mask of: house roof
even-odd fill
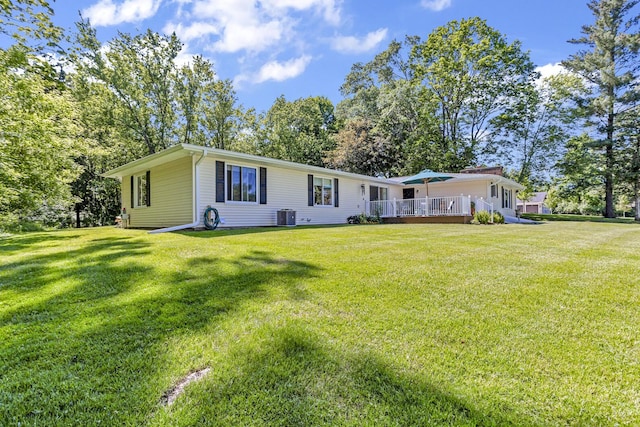
[[[224,160],[242,160],[266,166],[275,166],[287,169],[302,170],[310,173],[327,174],[365,180],[382,184],[396,184],[396,182],[385,178],[379,178],[331,169],[276,159],[208,147],[185,144],[179,144],[159,152],[139,159],[103,173],[102,176],[109,178],[115,178],[122,179],[123,176],[136,174],[144,171],[150,168],[178,159],[189,156],[211,155]]]
[[[534,192],[529,200],[527,200],[527,204],[533,204],[544,203],[545,200],[547,195],[547,192]]]
[[[162,164],[188,156],[194,156],[210,155],[225,160],[242,160],[266,166],[275,166],[287,169],[302,170],[310,173],[327,174],[347,177],[390,185],[405,185],[401,182],[409,177],[380,178],[314,166],[276,159],[208,147],[185,144],[179,144],[164,150],[139,159],[103,173],[103,177],[120,179],[124,176],[137,174]],[[520,184],[507,178],[493,174],[447,173],[454,178],[445,182],[451,183],[456,182],[489,181],[496,183],[503,182],[519,190],[525,189]],[[439,185],[435,181],[432,185]]]

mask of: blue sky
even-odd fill
[[[211,60],[219,77],[233,80],[241,104],[246,108],[252,107],[266,112],[278,96],[283,95],[290,101],[307,96],[326,96],[336,104],[342,99],[338,91],[353,63],[367,61],[386,48],[392,39],[403,40],[406,35],[418,35],[424,38],[435,28],[449,21],[478,16],[506,36],[509,41],[520,40],[524,49],[529,51],[533,62],[545,72],[551,72],[556,64],[576,51],[580,47],[566,42],[571,38],[579,37],[581,26],[592,23],[593,18],[585,0],[83,0],[58,0],[51,3],[55,12],[54,23],[72,31],[80,13],[92,22],[102,42],[106,42],[115,36],[117,31],[135,34],[151,29],[161,33],[176,32],[185,45],[180,60],[187,61],[192,55],[199,54]]]

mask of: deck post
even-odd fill
[[[394,198],[393,201],[393,206],[392,213],[393,215],[391,216],[395,217],[397,216],[396,213],[396,198]]]

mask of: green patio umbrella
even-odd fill
[[[426,186],[427,197],[429,196],[428,185],[431,182],[440,182],[448,180],[454,178],[454,177],[445,173],[435,172],[429,169],[425,169],[417,174],[407,178],[403,180],[403,184],[417,184],[424,183]]]

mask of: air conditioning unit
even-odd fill
[[[296,226],[296,211],[289,209],[285,209],[277,211],[277,226]]]

